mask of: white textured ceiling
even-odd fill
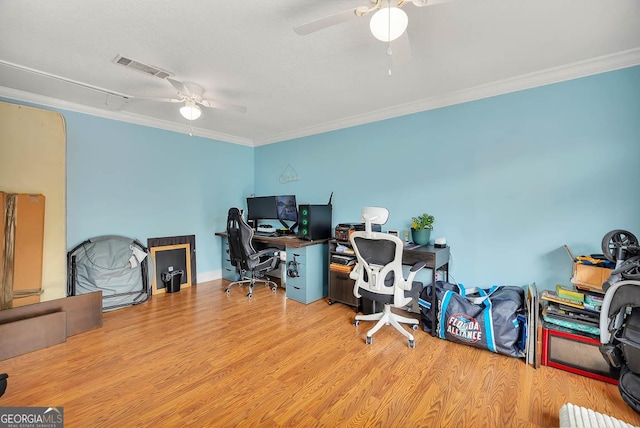
[[[262,0],[258,1],[184,0],[0,0],[0,96],[34,102],[249,145],[258,145],[307,135],[585,75],[640,64],[640,0],[460,0],[419,8],[407,3],[404,8],[409,17],[408,38],[392,44],[394,62],[390,77],[386,45],[373,38],[368,29],[369,18],[359,18],[300,37],[292,27],[345,10],[368,4],[368,0]],[[247,106],[247,114],[206,108],[201,118],[191,124],[179,115],[177,104],[140,101],[139,97],[175,98],[176,90],[165,80],[119,66],[111,62],[118,54],[174,73],[173,79],[202,85],[206,98]]]

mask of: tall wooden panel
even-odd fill
[[[2,210],[0,214],[2,218],[2,238],[0,242],[2,247],[2,270],[0,271],[3,297],[3,302],[8,301],[7,296],[13,295],[12,307],[20,306],[39,302],[42,286],[45,205],[45,199],[43,195],[18,194],[19,195],[2,193],[0,206]]]
[[[44,238],[45,199],[43,195],[35,195],[19,194],[17,197],[14,248],[14,273],[13,277],[14,307],[22,305],[21,299],[26,299],[27,303],[35,303],[40,301],[40,291],[42,287],[43,250]]]

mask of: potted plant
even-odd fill
[[[426,213],[424,213],[416,217],[412,217],[412,241],[416,244],[423,245],[429,244],[431,231],[433,230],[433,224],[435,220],[434,216]]]

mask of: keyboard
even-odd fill
[[[277,234],[274,232],[265,232],[255,231],[254,234],[254,236],[273,237],[277,237]]]

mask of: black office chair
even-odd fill
[[[367,332],[366,343],[372,344],[372,335],[384,325],[391,325],[409,339],[409,348],[415,348],[414,336],[403,328],[400,323],[410,324],[413,330],[417,330],[419,321],[415,318],[405,317],[391,311],[391,306],[399,308],[408,306],[419,294],[423,286],[421,282],[413,281],[415,274],[425,266],[425,261],[418,262],[411,267],[408,277],[404,278],[402,264],[403,242],[396,236],[385,233],[371,231],[371,222],[378,224],[385,224],[389,212],[384,208],[366,207],[363,211],[362,218],[366,225],[366,230],[352,233],[349,238],[357,258],[357,264],[350,274],[351,278],[355,279],[354,294],[358,298],[362,297],[384,304],[383,312],[367,315],[357,315],[353,324],[357,326],[361,320],[378,321],[376,325]]]
[[[239,209],[234,207],[229,209],[227,223],[227,231],[231,264],[235,265],[240,279],[230,283],[224,292],[229,293],[232,286],[237,285],[249,284],[249,292],[246,297],[253,298],[253,289],[256,282],[262,282],[267,286],[271,285],[274,293],[277,289],[277,284],[269,279],[265,274],[276,269],[279,264],[279,249],[275,248],[267,248],[257,252],[252,246],[253,230],[245,221]]]

